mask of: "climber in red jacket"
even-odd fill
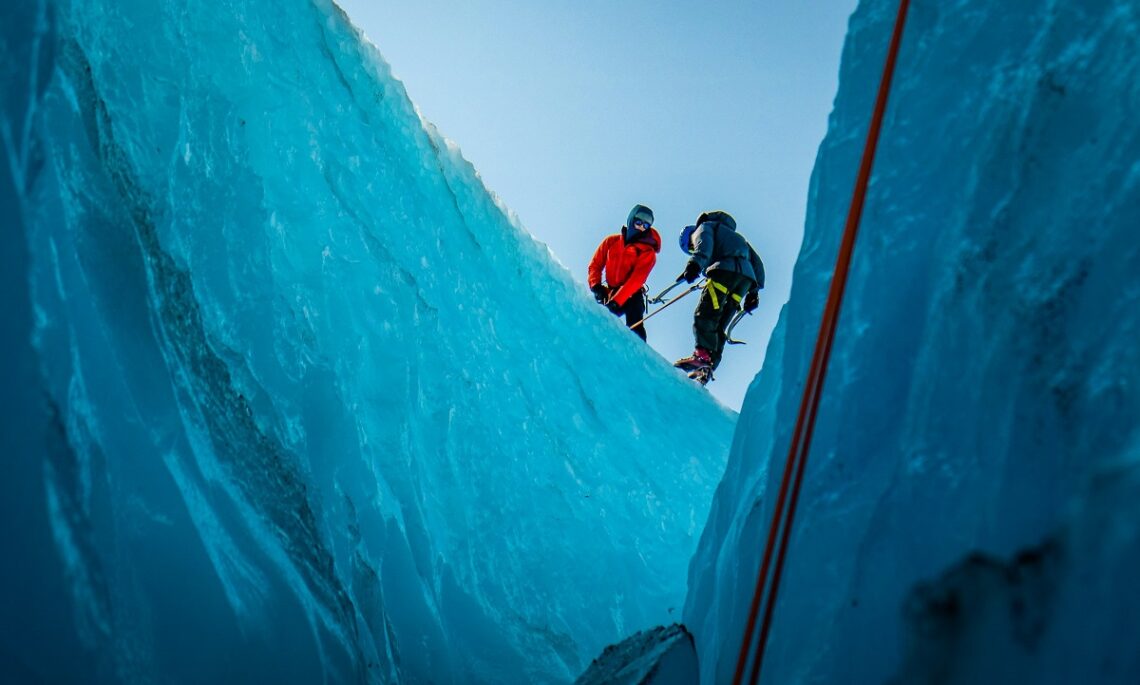
[[[608,308],[614,315],[624,315],[627,325],[631,327],[644,318],[647,304],[644,286],[648,277],[656,262],[656,256],[661,248],[660,236],[652,226],[654,218],[651,209],[640,204],[633,207],[620,233],[607,236],[596,249],[588,268],[588,284],[597,301]],[[633,329],[637,335],[646,340],[645,325]],[[605,284],[601,283],[604,269]]]

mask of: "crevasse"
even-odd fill
[[[79,3],[24,0],[5,12],[1,192],[7,250],[0,251],[11,316],[4,319],[4,448],[10,463],[2,484],[6,564],[0,669],[14,680],[147,681],[567,682],[607,645],[684,612],[705,683],[728,683],[896,3],[866,0],[852,18],[829,132],[819,151],[793,293],[728,445],[732,419],[600,312],[491,197],[459,154],[419,118],[387,68],[331,4]],[[989,3],[914,1],[832,361],[765,667],[765,682],[1136,682],[1139,599],[1131,581],[1137,563],[1140,268],[1140,139],[1131,115],[1140,103],[1140,9],[1122,0]],[[616,382],[614,359],[631,374]]]
[[[1140,135],[1132,115],[1140,101],[1140,6],[1128,1],[991,3],[913,1],[822,401],[764,668],[765,683],[1008,683],[1137,682],[1140,668],[1133,646],[1140,635],[1140,597],[1128,577],[1140,549],[1137,502],[1140,389]],[[731,682],[742,633],[895,12],[898,3],[866,0],[852,17],[842,59],[839,91],[812,178],[806,229],[789,302],[742,410],[733,448],[691,571],[684,621],[694,636],[704,684]]]
[[[686,569],[725,457],[734,418],[605,313],[491,195],[457,149],[420,118],[381,58],[331,2],[81,2],[23,0],[4,13],[3,176],[5,275],[14,315],[5,329],[5,451],[16,464],[4,486],[5,546],[23,561],[6,569],[2,671],[16,678],[81,682],[568,682],[608,643],[680,616]]]

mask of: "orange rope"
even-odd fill
[[[764,608],[755,659],[750,675],[751,685],[758,682],[794,518],[839,315],[868,184],[886,107],[908,8],[910,0],[901,0],[878,93],[831,284],[789,451],[742,642],[732,685],[741,685],[761,604]],[[769,567],[778,537],[779,546],[766,603],[764,590],[768,583]],[[784,508],[791,482],[791,494],[785,519]]]

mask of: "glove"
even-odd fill
[[[700,274],[701,269],[699,265],[696,261],[690,260],[686,265],[684,270],[677,280],[683,280],[691,284]]]
[[[742,304],[742,308],[745,313],[750,313],[758,307],[759,302],[758,291],[750,291],[743,300]]]
[[[608,288],[600,283],[591,287],[591,290],[596,300],[600,304],[605,304],[605,302],[608,297]]]
[[[621,315],[623,307],[615,301],[612,300],[605,305],[609,310],[609,311],[615,315]]]

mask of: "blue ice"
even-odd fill
[[[764,683],[1134,683],[1140,681],[1140,597],[1133,579],[1140,549],[1140,248],[1140,131],[1133,116],[1140,102],[1140,7],[1133,1],[987,3],[913,1],[827,379],[764,666]],[[692,566],[684,619],[695,640],[704,684],[731,682],[761,554],[898,2],[863,1],[850,21],[835,107],[813,171],[805,236],[789,302],[743,408],[727,469]]]
[[[294,3],[20,1],[5,11],[4,200],[17,324],[4,340],[34,385],[7,385],[4,404],[31,407],[27,427],[54,440],[22,438],[15,456],[28,465],[3,487],[13,511],[30,512],[38,523],[10,532],[13,547],[53,549],[10,571],[6,594],[48,578],[71,608],[41,608],[60,618],[53,643],[6,615],[3,672],[37,679],[94,682],[569,682],[610,642],[680,617],[687,568],[726,458],[736,416],[682,376],[604,311],[490,193],[456,147],[420,117],[384,61],[330,0]]]

